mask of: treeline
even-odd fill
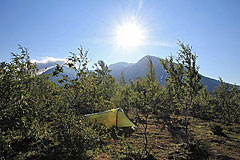
[[[191,47],[179,42],[181,49],[175,58],[171,56],[167,59],[160,61],[168,75],[165,86],[161,86],[156,77],[155,69],[150,57],[149,60],[149,71],[146,76],[137,78],[135,82],[130,79],[127,85],[123,72],[119,80],[110,75],[110,71],[107,65],[102,61],[98,61],[93,67],[94,71],[88,68],[89,59],[87,57],[88,52],[84,52],[82,48],[79,49],[79,53],[71,53],[64,65],[72,69],[77,73],[75,79],[70,79],[67,75],[63,75],[56,83],[49,80],[49,75],[38,75],[38,69],[36,64],[31,63],[28,51],[26,48],[19,46],[20,54],[12,54],[12,62],[1,62],[0,71],[0,159],[90,159],[103,150],[108,140],[111,139],[111,132],[103,126],[89,123],[84,121],[83,115],[89,113],[97,112],[119,107],[123,109],[128,117],[135,123],[144,125],[144,154],[146,158],[150,153],[148,145],[148,121],[150,116],[159,119],[168,119],[172,114],[185,116],[185,125],[186,143],[189,143],[188,118],[190,116],[210,121],[215,121],[227,124],[236,123],[240,123],[240,94],[237,86],[230,86],[221,80],[220,86],[214,89],[212,95],[208,92],[207,88],[201,85],[198,71],[199,69],[196,62],[197,56],[192,54]],[[51,76],[57,76],[63,72],[63,66],[56,65],[56,69]]]

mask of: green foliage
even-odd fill
[[[214,112],[216,112],[216,118],[221,119],[222,122],[225,123],[239,122],[239,118],[238,118],[240,114],[239,113],[239,102],[238,98],[240,97],[238,92],[238,88],[236,86],[230,87],[228,84],[224,83],[222,79],[220,77],[220,86],[214,89],[214,93],[215,97],[214,102]]]
[[[64,76],[59,80],[63,85],[64,94],[65,100],[70,106],[70,108],[73,108],[79,115],[83,114],[92,113],[109,109],[114,108],[114,104],[110,101],[115,93],[116,89],[116,82],[115,78],[110,75],[110,71],[107,65],[102,61],[98,61],[94,66],[95,72],[89,71],[88,66],[89,59],[87,57],[88,51],[84,52],[81,47],[78,54],[71,52],[71,56],[67,59],[67,63],[63,65],[65,65],[72,69],[76,72],[76,76],[74,79],[70,79],[66,76]],[[63,67],[57,67],[54,73],[56,75],[59,73],[63,72]]]
[[[136,150],[132,147],[131,146],[127,140],[128,139],[122,138],[124,137],[119,137],[119,148],[114,148],[116,147],[111,146],[110,151],[112,159],[127,160],[156,160],[156,158],[151,154],[146,155],[145,151],[140,149],[141,150]]]
[[[57,77],[59,73],[64,72],[64,65],[76,72],[76,77],[70,79],[67,75],[63,75],[58,84],[49,80],[49,75],[38,75],[38,69],[36,64],[31,63],[27,48],[19,47],[21,54],[16,54],[12,53],[12,62],[1,62],[0,69],[0,159],[90,159],[96,156],[100,152],[105,152],[108,148],[113,159],[154,159],[149,144],[152,140],[147,137],[154,135],[150,133],[149,120],[154,123],[156,118],[159,123],[163,117],[165,123],[167,119],[171,119],[170,115],[173,113],[177,114],[181,113],[185,113],[185,120],[178,121],[175,128],[181,129],[180,125],[185,125],[186,129],[186,135],[188,136],[188,126],[190,123],[186,120],[189,114],[208,121],[213,120],[225,123],[240,123],[240,94],[237,86],[230,87],[220,79],[221,83],[219,87],[215,89],[212,96],[206,88],[201,88],[200,79],[198,73],[199,68],[196,64],[196,55],[192,54],[190,46],[179,43],[181,48],[176,59],[172,56],[168,59],[162,61],[163,66],[168,74],[168,77],[164,87],[159,84],[151,57],[149,57],[149,71],[144,78],[137,78],[135,82],[130,79],[127,85],[122,72],[119,83],[117,83],[115,78],[109,74],[111,71],[103,61],[99,61],[93,66],[94,72],[88,69],[89,60],[87,57],[88,51],[84,52],[82,48],[79,49],[79,53],[70,53],[67,63],[62,66],[58,65],[52,75]],[[141,150],[136,150],[133,146],[129,144],[127,139],[120,137],[116,140],[120,143],[118,146],[108,145],[110,138],[110,131],[101,125],[86,123],[82,117],[84,114],[107,110],[118,107],[123,109],[130,119],[135,119],[137,123],[142,125],[143,146]],[[205,159],[209,156],[206,146],[199,142],[191,142],[187,141],[188,143],[180,145],[175,152],[171,154],[170,158],[175,159]],[[223,135],[222,126],[212,126],[212,132],[217,135]],[[234,131],[235,134],[239,133],[239,128],[230,128],[226,131]],[[191,127],[195,124],[191,120]]]
[[[50,137],[51,139],[47,141],[50,142],[50,146],[45,144],[45,147],[49,147],[48,149],[43,152],[45,153],[38,158],[40,159],[44,158],[51,159],[86,159],[92,158],[88,156],[94,156],[92,155],[88,155],[89,151],[93,151],[94,153],[97,148],[102,148],[102,145],[104,145],[104,141],[103,141],[107,136],[106,132],[107,133],[106,129],[100,128],[95,126],[91,126],[83,120],[81,118],[73,117],[69,115],[68,117],[61,120],[61,123],[54,125],[55,129],[51,132],[55,132],[53,137]]]
[[[125,138],[118,136],[119,148],[113,147],[115,146],[110,146],[109,149],[110,147],[110,152],[112,159],[116,159],[127,160],[129,159],[130,160],[133,158],[132,155],[132,154],[134,151],[134,150],[129,144]]]
[[[121,73],[121,77],[120,75],[119,82],[120,86],[122,86],[126,85],[126,81],[124,77],[124,73],[122,71]]]
[[[184,45],[183,43],[179,42],[179,46],[181,47],[181,50],[179,50],[178,55],[175,59],[177,63],[174,63],[174,59],[173,56],[170,56],[169,59],[161,60],[161,65],[162,63],[163,67],[168,74],[168,78],[166,80],[168,85],[173,93],[174,97],[173,96],[174,100],[180,109],[184,110],[184,112],[188,112],[189,111],[187,110],[192,109],[194,115],[195,113],[194,102],[199,90],[201,89],[200,77],[198,73],[199,68],[200,67],[196,65],[196,61],[197,57],[196,55],[192,53],[192,48],[188,45]]]
[[[220,86],[215,88],[213,94],[210,94],[205,87],[200,90],[197,97],[196,96],[195,107],[197,108],[195,116],[205,120],[212,120],[223,123],[239,123],[240,109],[239,110],[240,106],[239,100],[240,96],[238,87],[236,86],[231,86],[226,83],[225,84],[221,78],[220,79]]]
[[[199,92],[197,98],[196,96],[195,107],[197,110],[195,112],[195,116],[200,118],[204,120],[209,120],[213,119],[213,113],[212,115],[213,110],[212,101],[213,103],[213,98],[209,92],[208,91],[206,87],[203,87]]]
[[[49,75],[37,75],[37,65],[31,63],[27,49],[19,46],[21,53],[20,55],[14,53],[11,63],[2,62],[0,66],[0,95],[0,133],[0,159],[41,159],[45,158],[50,159],[86,159],[88,150],[94,150],[102,145],[107,133],[102,133],[105,129],[100,129],[89,125],[82,120],[71,107],[70,103],[65,101],[64,92],[66,88],[58,86],[56,83],[49,81]]]
[[[155,69],[152,62],[152,60],[149,56],[149,71],[146,75],[146,78],[138,78],[135,83],[131,82],[131,88],[133,92],[131,100],[132,101],[132,105],[137,111],[136,115],[138,116],[136,118],[140,121],[144,128],[144,150],[145,156],[149,156],[150,154],[148,146],[148,131],[147,133],[148,125],[148,119],[150,115],[151,114],[155,112],[156,113],[157,113],[160,102],[161,97],[160,96],[159,91],[161,87],[159,83],[156,78]]]
[[[196,55],[192,53],[192,49],[189,45],[185,45],[179,41],[179,45],[181,48],[181,50],[179,50],[178,55],[175,59],[176,61],[176,65],[173,61],[173,56],[170,56],[169,59],[161,60],[163,67],[168,74],[168,78],[166,80],[173,93],[173,99],[176,104],[181,111],[185,114],[185,124],[186,132],[185,130],[186,139],[187,143],[189,143],[188,134],[188,129],[187,116],[189,115],[189,111],[192,110],[192,113],[194,117],[195,115],[196,110],[195,103],[198,92],[201,88],[200,77],[198,73],[199,68],[200,67],[196,65],[196,60],[197,56]]]
[[[121,86],[118,86],[118,87],[114,96],[112,99],[112,101],[118,108],[122,108],[123,109],[125,114],[129,117],[129,112],[134,108],[130,107],[132,106],[132,103],[131,98],[133,94],[134,94],[132,89],[131,89],[129,85],[125,85]]]

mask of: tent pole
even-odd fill
[[[118,130],[118,113],[119,109],[117,109],[116,118],[116,127]]]

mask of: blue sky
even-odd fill
[[[239,51],[240,43],[240,0],[181,0],[118,0],[90,0],[86,1],[52,0],[51,1],[45,0],[38,1],[26,0],[0,0],[0,61],[9,61],[10,57],[10,52],[17,52],[17,43],[30,49],[30,55],[31,59],[40,60],[45,60],[49,57],[60,58],[64,58],[68,57],[70,51],[77,52],[78,47],[83,46],[84,49],[89,50],[89,57],[94,63],[99,60],[103,60],[108,64],[114,63],[122,61],[129,62],[137,62],[139,59],[148,54],[164,58],[171,54],[175,55],[179,48],[176,44],[178,39],[192,46],[194,51],[198,56],[198,65],[200,65],[200,73],[216,79],[220,76],[224,81],[232,83],[240,84],[240,76],[239,72],[240,66],[240,55]],[[116,28],[122,25],[127,21],[131,20],[134,16],[134,21],[144,33],[145,37],[143,44],[134,48],[126,48],[120,47],[116,42]]]

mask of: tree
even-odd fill
[[[235,123],[240,123],[240,96],[239,87],[235,85],[232,87],[231,93],[232,91],[232,94],[230,102],[232,106],[233,112],[232,111],[233,117],[233,119]]]
[[[208,93],[207,87],[203,87],[200,91],[199,89],[198,97],[197,95],[196,100],[195,107],[196,105],[198,109],[196,113],[195,113],[197,117],[201,118],[202,119],[208,120],[212,119],[213,115],[213,108],[211,102],[212,104],[213,98],[209,92]]]
[[[188,45],[185,46],[182,42],[178,41],[180,42],[178,43],[181,48],[181,50],[179,50],[178,55],[175,59],[176,63],[173,62],[173,56],[170,56],[168,60],[167,58],[164,60],[160,60],[163,67],[168,74],[168,78],[166,80],[169,85],[168,87],[172,88],[173,93],[174,97],[173,97],[176,104],[179,108],[181,110],[182,110],[185,116],[185,128],[186,142],[189,143],[189,139],[188,126],[187,118],[189,114],[190,109],[192,109],[193,113],[194,116],[195,114],[196,109],[194,105],[195,101],[195,97],[196,97],[201,87],[200,78],[199,73],[198,75],[199,66],[196,65],[196,61],[197,57],[196,55],[192,53],[192,48]]]
[[[220,78],[220,86],[215,88],[214,90],[215,100],[215,105],[214,110],[220,120],[223,120],[224,123],[229,122],[227,123],[231,123],[235,120],[233,119],[237,120],[239,118],[236,118],[239,113],[239,106],[237,97],[239,97],[238,89],[237,86],[233,86],[233,87],[226,83]]]
[[[131,89],[129,85],[120,86],[120,84],[117,88],[117,90],[112,99],[112,100],[114,103],[116,107],[121,108],[123,109],[127,117],[129,117],[129,113],[131,109],[131,101],[130,101],[132,94],[133,91]]]
[[[79,114],[84,114],[102,111],[109,109],[114,107],[114,104],[110,101],[112,97],[115,93],[116,87],[116,82],[115,78],[110,75],[110,71],[107,65],[102,61],[98,61],[93,67],[96,71],[89,71],[88,66],[89,59],[87,57],[88,51],[84,52],[82,48],[78,48],[79,54],[74,53],[70,52],[71,56],[67,60],[66,66],[74,71],[76,74],[75,78],[71,79],[66,75],[62,77],[59,81],[63,86],[66,99],[72,108]],[[57,70],[54,72],[56,76],[57,74],[63,72],[63,67],[57,67]]]
[[[146,73],[146,78],[137,78],[136,83],[131,82],[131,86],[134,91],[133,96],[131,102],[134,98],[135,99],[135,103],[131,103],[136,106],[134,106],[138,111],[138,118],[142,124],[144,128],[144,151],[146,156],[150,156],[150,153],[148,145],[148,123],[149,118],[152,113],[156,112],[157,108],[157,106],[160,100],[158,92],[159,92],[160,85],[156,77],[154,65],[153,65],[151,57],[149,57],[148,62],[148,66],[149,72]]]
[[[59,96],[57,96],[58,92],[56,84],[48,80],[49,76],[37,76],[37,65],[32,63],[31,63],[28,50],[29,49],[19,46],[20,54],[12,54],[12,61],[9,63],[2,62],[0,68],[0,82],[1,86],[0,111],[1,119],[0,117],[1,143],[1,156],[5,159],[12,159],[17,158],[22,159],[41,154],[40,148],[45,145],[49,136],[47,136],[51,131],[45,129],[50,126],[52,119],[50,118],[56,119],[55,111],[58,110],[59,102],[61,102]]]
[[[119,79],[119,83],[121,87],[122,86],[126,85],[126,81],[124,77],[124,73],[122,71]]]
[[[103,97],[106,100],[110,102],[110,101],[114,94],[115,94],[117,85],[116,80],[110,73],[111,71],[108,67],[104,62],[105,61],[99,60],[101,61],[97,61],[99,62],[95,64],[95,71],[97,75],[98,83],[98,84],[102,91]]]
[[[0,67],[0,133],[0,159],[83,159],[89,159],[87,152],[90,150],[95,150],[104,144],[103,140],[107,136],[107,132],[100,128],[90,125],[82,119],[82,117],[77,114],[71,105],[66,99],[65,86],[60,86],[49,80],[49,75],[37,75],[37,65],[32,63],[31,63],[28,51],[26,48],[19,46],[21,54],[12,54],[13,57],[11,63],[1,62]],[[61,66],[57,69],[61,70]],[[67,78],[63,80],[68,80]]]

